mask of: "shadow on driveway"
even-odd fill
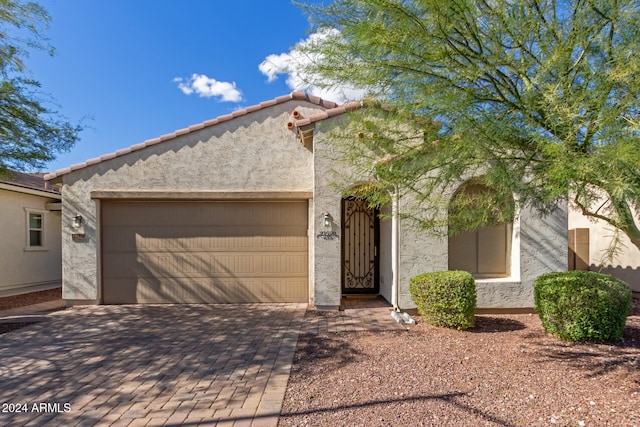
[[[302,304],[224,304],[208,305],[95,306],[68,310],[51,315],[52,319],[0,336],[0,400],[5,406],[0,416],[3,425],[19,425],[34,421],[38,424],[74,425],[79,422],[107,424],[143,418],[158,424],[198,423],[203,420],[244,419],[256,417],[268,424],[277,422],[306,305]]]

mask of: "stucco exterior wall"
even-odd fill
[[[628,237],[623,232],[619,234],[620,240],[618,251],[615,255],[612,262],[607,259],[607,250],[613,242],[615,234],[613,227],[603,221],[585,217],[576,207],[570,207],[569,214],[569,229],[584,228],[589,228],[589,270],[612,275],[628,283],[633,292],[640,292],[640,250],[632,244]],[[640,215],[636,213],[636,222],[640,225]]]
[[[332,126],[339,126],[343,118],[329,119],[317,129],[314,139],[314,201],[315,225],[318,230],[322,228],[322,213],[327,212],[335,219],[332,229],[339,237],[328,241],[315,235],[315,251],[317,255],[314,261],[315,279],[315,303],[318,308],[331,309],[339,308],[341,295],[341,197],[339,185],[355,185],[368,181],[371,177],[357,176],[346,164],[335,161],[339,157],[331,143],[327,141],[327,133]],[[399,226],[398,247],[398,304],[402,309],[415,307],[409,292],[409,278],[427,271],[447,270],[447,241],[416,230],[407,223],[400,222]],[[386,219],[380,223],[380,293],[387,301],[392,302],[393,267],[391,263],[391,219]],[[401,211],[410,201],[401,199],[398,207]],[[388,206],[385,211],[390,214]],[[339,179],[341,184],[336,185]]]
[[[19,192],[0,189],[0,296],[5,296],[53,288],[61,286],[61,244],[60,240],[61,216],[59,211],[47,211],[45,204],[49,202],[57,202],[57,200]],[[43,248],[29,248],[27,244],[28,235],[27,222],[27,210],[43,215],[44,244]]]
[[[533,281],[541,274],[553,271],[567,271],[567,212],[566,204],[558,207],[552,214],[542,217],[531,209],[523,209],[514,228],[515,237],[512,243],[512,277],[477,281],[478,308],[533,308]],[[329,212],[334,219],[333,230],[339,234],[341,229],[340,189],[335,184],[342,185],[355,185],[370,178],[356,175],[346,165],[335,161],[338,156],[327,139],[326,132],[333,126],[337,126],[343,118],[326,120],[317,131],[314,140],[314,215],[316,227],[322,227],[322,212]],[[400,221],[398,243],[398,306],[403,309],[415,308],[409,289],[409,282],[412,277],[427,272],[448,270],[448,239],[417,229],[408,221]],[[323,308],[336,308],[340,305],[341,285],[341,272],[340,268],[341,252],[340,239],[324,240],[316,236],[315,241],[316,258],[314,264],[316,282],[315,299],[316,306]],[[387,301],[392,302],[393,267],[391,263],[391,224],[383,224],[381,228],[380,293]],[[414,211],[415,203],[407,195],[399,200],[399,212]]]
[[[513,258],[511,277],[502,279],[484,280],[476,281],[478,300],[478,308],[534,308],[533,289],[533,282],[539,275],[550,272],[567,271],[567,210],[566,203],[561,203],[555,211],[543,217],[536,211],[530,208],[524,208],[519,213],[519,219],[514,226],[513,231],[516,236],[515,243],[512,247],[513,255],[518,258]]]
[[[302,146],[295,133],[286,127],[295,108],[304,114],[310,114],[321,107],[302,101],[293,101],[264,109],[127,154],[63,175],[63,224],[69,224],[74,214],[82,215],[84,222],[81,230],[73,231],[66,225],[62,234],[63,253],[63,298],[74,301],[99,302],[99,248],[100,200],[90,198],[93,191],[153,191],[158,192],[239,191],[246,192],[274,191],[309,192],[313,189],[312,176],[313,155],[310,150]],[[73,241],[72,233],[85,234],[83,239]]]
[[[337,162],[333,145],[327,142],[326,132],[333,126],[338,126],[347,116],[334,116],[318,123],[313,139],[313,146],[303,146],[296,133],[287,128],[295,108],[305,118],[324,108],[315,104],[297,100],[261,109],[205,129],[189,132],[146,148],[96,163],[63,175],[63,217],[62,222],[63,298],[76,302],[98,303],[100,299],[100,202],[106,198],[145,198],[144,192],[188,198],[200,192],[298,192],[313,195],[309,205],[309,254],[310,302],[319,308],[338,309],[341,298],[341,188],[336,185],[336,173],[351,186],[367,181],[369,177],[355,176],[348,165]],[[513,227],[518,239],[514,254],[512,278],[478,282],[478,306],[482,308],[533,307],[532,286],[534,278],[545,272],[567,270],[567,216],[565,208],[561,207],[553,214],[542,218],[534,212],[524,209],[520,214],[519,227]],[[391,220],[381,221],[380,248],[380,293],[391,303],[394,274],[398,277],[398,305],[404,309],[415,307],[409,292],[409,278],[425,272],[446,270],[448,266],[448,242],[446,237],[439,237],[417,230],[407,222],[399,223],[398,270],[391,263]],[[82,215],[84,222],[80,230],[72,230],[70,226],[73,215]],[[328,230],[323,225],[324,212],[331,214],[334,222]],[[400,199],[399,210],[410,209],[412,201],[407,197]],[[83,237],[74,239],[74,233]]]
[[[567,267],[566,257],[567,249],[567,211],[565,205],[561,205],[551,214],[542,218],[536,211],[526,208],[520,212],[518,220],[514,226],[515,237],[512,244],[512,265],[511,276],[507,278],[476,280],[478,308],[533,308],[533,281],[541,274],[553,271],[566,271]],[[427,272],[448,270],[448,241],[446,237],[439,237],[416,229],[406,222],[400,223],[399,251],[399,306],[406,309],[415,308],[409,289],[409,282],[412,277]],[[401,201],[400,208],[412,205],[410,200]]]
[[[399,237],[399,274],[398,305],[403,309],[416,308],[410,293],[409,286],[410,279],[414,276],[428,272],[448,270],[448,243],[446,237],[438,237],[424,231],[420,231],[407,221],[401,221]],[[406,196],[400,199],[398,208],[401,213],[412,209],[415,202]]]

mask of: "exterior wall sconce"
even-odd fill
[[[82,227],[83,222],[83,218],[81,215],[77,214],[72,218],[71,224],[72,232],[71,236],[73,241],[83,241],[85,238],[85,233],[80,231]]]
[[[333,220],[333,219],[329,213],[328,212],[324,212],[326,213],[323,213],[323,227],[326,228],[331,228]]]
[[[75,230],[79,230],[82,225],[83,221],[83,217],[80,215],[78,214],[74,216],[72,220],[71,227]]]
[[[323,230],[318,233],[317,238],[327,240],[331,240],[338,239],[338,234],[332,230],[333,223],[333,219],[331,215],[327,212],[322,214],[322,218]]]

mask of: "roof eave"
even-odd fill
[[[4,182],[0,182],[0,189],[26,194],[44,197],[52,199],[61,200],[61,194],[58,192],[43,190],[36,189],[16,184]]]
[[[295,91],[289,94],[281,96],[234,112],[230,114],[225,115],[166,134],[159,137],[147,140],[141,143],[106,154],[99,157],[90,159],[84,162],[75,164],[65,168],[57,170],[44,176],[44,179],[53,183],[62,183],[61,177],[65,175],[105,161],[131,153],[159,143],[171,140],[181,136],[243,116],[275,105],[282,104],[289,101],[296,100],[306,101],[330,110],[339,108],[337,103],[325,100],[319,97],[310,95],[304,92],[299,91]]]

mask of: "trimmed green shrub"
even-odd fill
[[[627,317],[630,313],[632,298],[632,292],[626,283],[612,276],[586,271],[572,271],[559,273],[549,273],[539,276],[534,282],[534,298],[536,310],[546,331],[562,339],[574,341],[595,342],[614,342],[621,339]]]
[[[476,307],[476,288],[474,279],[470,273],[463,271],[443,271],[427,273],[413,277],[410,281],[410,291],[419,313],[425,321],[433,325],[461,330],[474,326]]]

